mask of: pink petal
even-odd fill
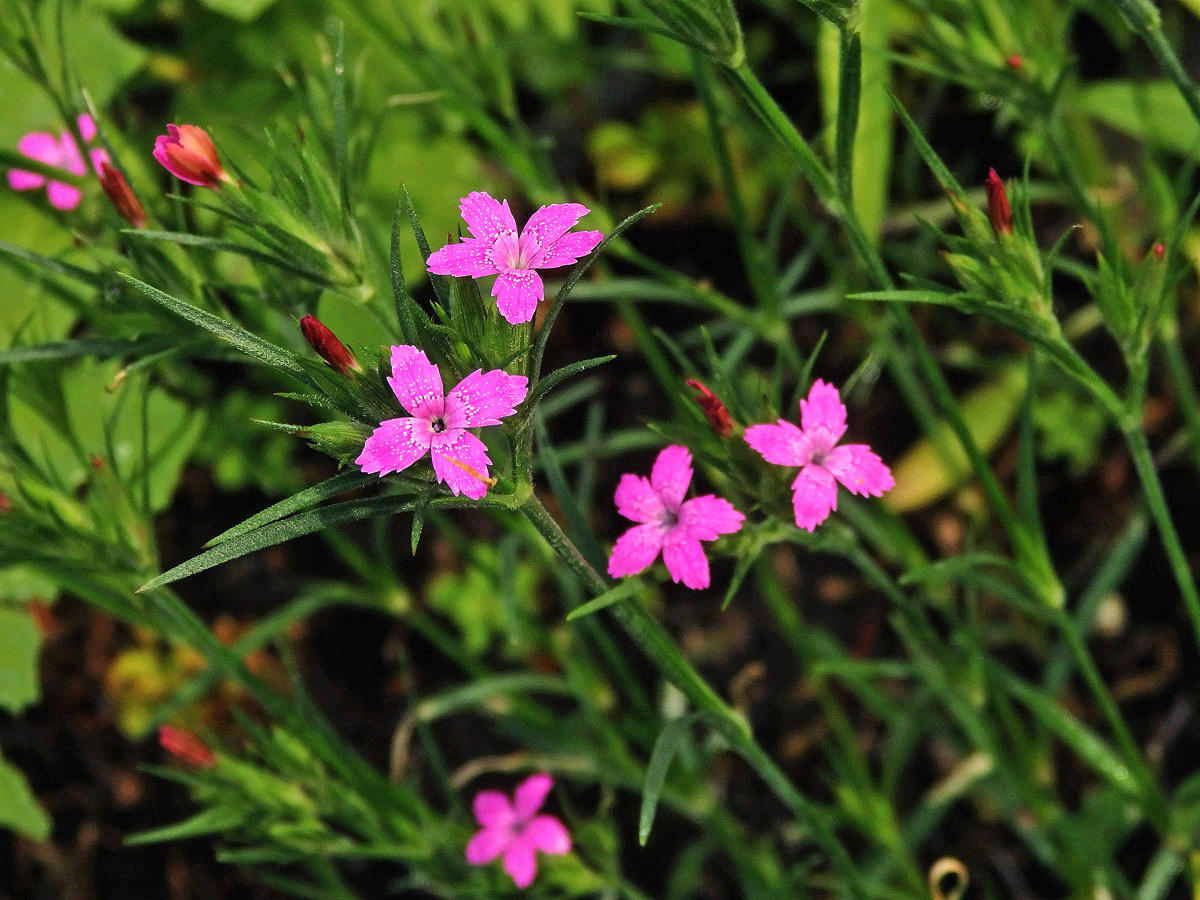
[[[515,220],[508,206],[507,201],[499,202],[486,193],[477,191],[460,200],[460,211],[472,235],[489,246],[497,235],[503,232],[516,232]]]
[[[461,242],[448,244],[438,250],[431,253],[427,261],[427,270],[435,274],[463,277],[480,277],[498,273],[498,269],[491,261],[488,255],[489,246],[486,242],[466,237]]]
[[[463,430],[448,430],[434,436],[431,451],[431,459],[434,471],[439,481],[445,483],[456,496],[462,494],[475,500],[485,496],[488,485],[483,479],[488,478],[488,467],[491,463],[483,442],[471,432]]]
[[[671,445],[661,450],[651,471],[650,482],[667,510],[673,512],[677,511],[690,485],[693,475],[691,464],[692,457],[687,448],[681,445]]]
[[[666,510],[658,494],[645,477],[627,473],[622,476],[615,493],[614,498],[618,513],[631,521],[646,524],[659,523],[666,517]]]
[[[837,495],[837,484],[832,475],[820,466],[808,465],[802,469],[792,484],[795,520],[798,527],[811,532],[836,509]]]
[[[512,834],[509,828],[493,828],[485,827],[473,835],[465,849],[465,858],[470,865],[483,865],[491,862],[508,849],[512,841]]]
[[[700,542],[690,536],[682,529],[676,528],[668,536],[663,547],[663,561],[675,584],[681,582],[687,587],[693,589],[707,588],[711,582],[708,562]]]
[[[510,324],[519,324],[530,321],[533,317],[538,304],[544,297],[544,287],[539,275],[533,270],[512,269],[501,273],[497,278],[492,290],[492,295],[496,297],[499,311]]]
[[[866,445],[840,445],[828,453],[822,462],[822,466],[853,494],[864,496],[881,496],[885,492],[893,488],[895,483],[890,470],[874,452]]]
[[[404,470],[423,457],[429,451],[431,439],[428,423],[418,419],[405,417],[383,421],[368,438],[361,453],[355,462],[364,473],[384,475]]]
[[[754,425],[745,429],[744,440],[768,462],[779,465],[789,466],[806,465],[811,458],[810,442],[806,439],[804,433],[792,423],[780,419],[776,425],[764,424]]]
[[[500,419],[515,414],[515,407],[523,401],[528,391],[528,379],[524,376],[511,375],[501,370],[494,370],[484,373],[480,369],[466,376],[445,398],[445,416],[446,426],[451,429],[486,427],[500,424]]]
[[[62,167],[62,151],[58,139],[53,135],[43,132],[35,132],[24,135],[18,142],[17,149],[21,154],[50,166]]]
[[[87,114],[80,114],[77,118],[77,126],[82,137],[85,142],[90,142],[97,136],[97,127],[91,116]]]
[[[521,836],[511,842],[504,852],[503,861],[504,869],[512,878],[517,887],[523,889],[529,886],[536,877],[537,867],[535,848],[532,842]]]
[[[413,416],[431,420],[442,416],[444,412],[444,398],[442,380],[438,369],[419,348],[409,345],[399,345],[391,347],[392,376],[387,380],[401,405]]]
[[[22,170],[14,170],[8,171],[8,180],[11,188],[18,191],[22,191],[34,189],[42,187],[46,182],[46,178],[39,174]]]
[[[485,790],[476,794],[473,803],[473,811],[478,824],[484,827],[509,828],[514,821],[515,815],[510,799],[502,792],[491,790]]]
[[[524,259],[529,260],[531,266],[539,265],[535,260],[544,254],[589,211],[587,207],[576,203],[544,205],[529,218],[520,234],[520,247]]]
[[[553,244],[542,256],[531,261],[531,265],[540,269],[553,268],[573,264],[591,252],[603,240],[603,234],[598,231],[581,231],[566,234]]]
[[[50,181],[47,188],[48,199],[51,205],[60,210],[67,211],[75,209],[78,205],[82,197],[82,191],[76,187],[62,182]]]
[[[818,428],[824,429],[832,435],[830,446],[838,441],[845,432],[847,411],[839,396],[838,389],[819,379],[813,383],[807,398],[800,401],[801,419],[801,427],[806,432]]]
[[[715,540],[719,535],[735,533],[741,529],[744,517],[728,500],[711,495],[703,495],[684,502],[678,511],[678,526],[691,538],[697,540]]]
[[[650,566],[657,557],[663,545],[664,529],[658,524],[647,524],[633,527],[620,536],[614,545],[608,564],[608,574],[613,577],[621,577],[638,574]]]
[[[89,155],[94,169],[98,174],[102,171],[102,166],[106,163],[111,163],[111,160],[107,152],[102,148],[93,148],[89,150]]]
[[[554,783],[552,776],[546,773],[538,773],[527,777],[514,791],[514,809],[518,820],[527,820],[534,816],[542,806]]]
[[[60,145],[61,162],[60,166],[72,174],[81,176],[87,174],[87,168],[73,136],[68,131],[61,134]]]
[[[570,852],[572,842],[568,830],[558,818],[550,815],[539,815],[532,819],[523,830],[522,837],[532,843],[537,850],[550,855],[563,855]]]

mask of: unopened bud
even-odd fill
[[[985,184],[987,197],[988,215],[996,235],[1013,233],[1013,224],[1012,215],[1004,184],[994,168],[990,168]]]
[[[232,181],[221,165],[216,148],[210,136],[201,128],[188,124],[181,125],[169,124],[167,135],[161,135],[156,138],[153,157],[177,178],[194,185],[205,187],[218,187],[221,183]]]
[[[1155,244],[1152,249],[1152,252],[1156,260],[1160,261],[1164,259],[1166,254],[1166,248],[1164,244],[1160,242]]]
[[[159,731],[159,742],[164,750],[184,762],[200,768],[212,768],[216,762],[215,754],[198,736],[190,732],[163,725]]]
[[[300,327],[305,338],[317,353],[325,360],[328,365],[340,374],[345,375],[350,371],[361,372],[361,367],[354,356],[330,330],[314,316],[306,315],[300,321]]]
[[[146,215],[143,207],[120,171],[106,161],[101,165],[99,180],[105,193],[120,215],[135,228],[144,228],[146,224]]]
[[[1013,53],[1006,58],[1006,63],[1011,70],[1016,71],[1020,70],[1024,64],[1024,58],[1019,54]]]
[[[725,438],[729,437],[733,430],[733,423],[729,412],[721,400],[702,383],[693,379],[687,379],[686,384],[699,392],[696,399],[713,429],[720,437]]]

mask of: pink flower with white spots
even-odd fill
[[[58,138],[47,132],[32,132],[23,136],[18,143],[18,151],[26,157],[81,177],[87,174],[87,167],[76,141],[70,132],[63,132]],[[52,206],[63,211],[70,211],[77,207],[82,197],[81,189],[71,184],[50,179],[38,173],[15,169],[8,171],[8,182],[14,190],[22,191],[33,190],[46,186],[48,198]],[[89,115],[84,114],[77,117],[78,128],[85,141],[90,142],[97,134],[96,124]],[[89,153],[93,167],[99,173],[102,165],[110,160],[103,148],[90,148]]]
[[[514,413],[527,394],[527,378],[498,370],[470,373],[448,393],[444,393],[440,372],[421,349],[405,345],[391,347],[392,376],[387,380],[400,403],[410,416],[383,421],[367,440],[356,462],[364,473],[384,475],[406,469],[429,453],[436,478],[447,485],[456,496],[462,494],[475,499],[483,497],[491,481],[486,471],[491,462],[484,443],[468,429],[499,425],[501,419]]]
[[[497,791],[482,791],[475,796],[473,806],[475,817],[481,828],[471,839],[465,850],[466,860],[472,865],[486,865],[502,855],[504,868],[518,888],[524,889],[532,883],[537,873],[537,852],[553,855],[564,855],[571,851],[571,838],[564,824],[554,816],[538,813],[553,785],[550,774],[540,773],[531,776],[516,788],[512,803],[505,794]]]
[[[529,219],[519,234],[507,201],[497,201],[485,192],[473,192],[460,201],[461,214],[473,236],[445,246],[431,254],[427,262],[428,271],[435,274],[477,278],[498,274],[491,293],[496,297],[499,311],[511,325],[530,321],[544,295],[544,286],[536,270],[569,266],[593,250],[604,236],[598,231],[569,232],[589,209],[576,203],[543,205]]]
[[[861,444],[837,445],[846,430],[846,410],[835,387],[819,379],[814,382],[807,398],[800,401],[801,427],[782,419],[776,425],[764,424],[746,428],[745,441],[770,463],[786,466],[801,466],[800,471],[792,485],[796,526],[811,532],[837,508],[837,482],[854,494],[877,497],[894,487],[894,479],[889,469],[869,447]]]
[[[662,450],[655,461],[649,480],[642,476],[626,473],[620,480],[614,498],[619,513],[637,524],[619,537],[609,559],[608,572],[613,578],[638,574],[650,566],[661,552],[664,563],[674,582],[695,589],[707,588],[711,582],[708,561],[700,542],[716,540],[720,535],[734,533],[741,529],[744,516],[726,500],[710,494],[683,500],[693,478],[690,452],[682,445],[671,445]]]

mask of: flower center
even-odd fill
[[[446,427],[446,424],[443,418],[437,418],[432,420],[431,425],[431,429],[435,434],[439,434],[445,431]]]

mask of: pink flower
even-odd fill
[[[571,838],[566,828],[557,817],[537,814],[553,784],[550,774],[540,773],[531,776],[517,787],[511,804],[507,795],[497,791],[482,791],[475,796],[473,806],[475,817],[481,828],[470,840],[465,850],[466,860],[472,865],[486,865],[502,855],[504,868],[518,888],[526,888],[533,882],[537,872],[536,851],[557,856],[571,851]]]
[[[46,132],[32,132],[23,136],[18,143],[19,152],[29,158],[78,176],[87,175],[87,168],[75,139],[69,132],[64,132],[58,137]],[[82,197],[82,191],[74,185],[49,179],[38,173],[15,169],[8,171],[9,185],[17,191],[34,190],[46,185],[48,198],[52,206],[60,210],[69,211],[77,207]],[[97,134],[96,124],[89,115],[84,114],[77,117],[77,125],[84,140],[90,142]],[[91,148],[89,153],[93,166],[98,173],[103,164],[109,160],[108,154],[101,148]]]
[[[214,144],[207,132],[197,126],[188,124],[181,125],[167,124],[168,134],[156,137],[152,156],[174,176],[191,184],[204,187],[218,187],[222,181],[228,182],[232,180],[223,169]]]
[[[800,471],[792,485],[796,526],[811,532],[837,508],[837,481],[853,494],[879,496],[894,487],[894,480],[889,469],[868,446],[859,444],[836,446],[846,430],[846,410],[835,387],[819,379],[813,384],[807,399],[800,400],[801,428],[781,418],[776,425],[762,424],[746,428],[745,441],[770,463],[786,466],[801,466]]]
[[[404,345],[391,347],[392,377],[387,380],[400,403],[410,416],[383,421],[369,438],[356,462],[365,473],[386,474],[403,470],[430,453],[434,474],[456,494],[481,499],[491,481],[486,472],[491,462],[483,442],[467,429],[498,425],[501,418],[511,415],[527,394],[527,378],[497,370],[471,373],[445,395],[439,370],[418,347]]]
[[[539,208],[529,219],[519,236],[514,218],[506,201],[498,202],[485,192],[473,192],[460,201],[461,214],[473,236],[448,245],[431,254],[427,262],[427,269],[435,274],[478,278],[498,274],[491,293],[497,298],[498,309],[511,325],[530,321],[544,294],[543,284],[536,270],[566,266],[591,252],[604,236],[598,231],[568,232],[589,209],[577,203],[555,204]]]
[[[637,574],[649,567],[660,553],[673,581],[694,589],[707,588],[710,583],[709,565],[700,541],[714,541],[721,535],[739,531],[745,517],[726,500],[710,494],[683,500],[692,480],[691,455],[685,446],[671,445],[659,452],[649,479],[632,474],[623,475],[615,493],[615,503],[621,515],[639,524],[626,531],[615,543],[608,565],[609,576],[619,577]]]

